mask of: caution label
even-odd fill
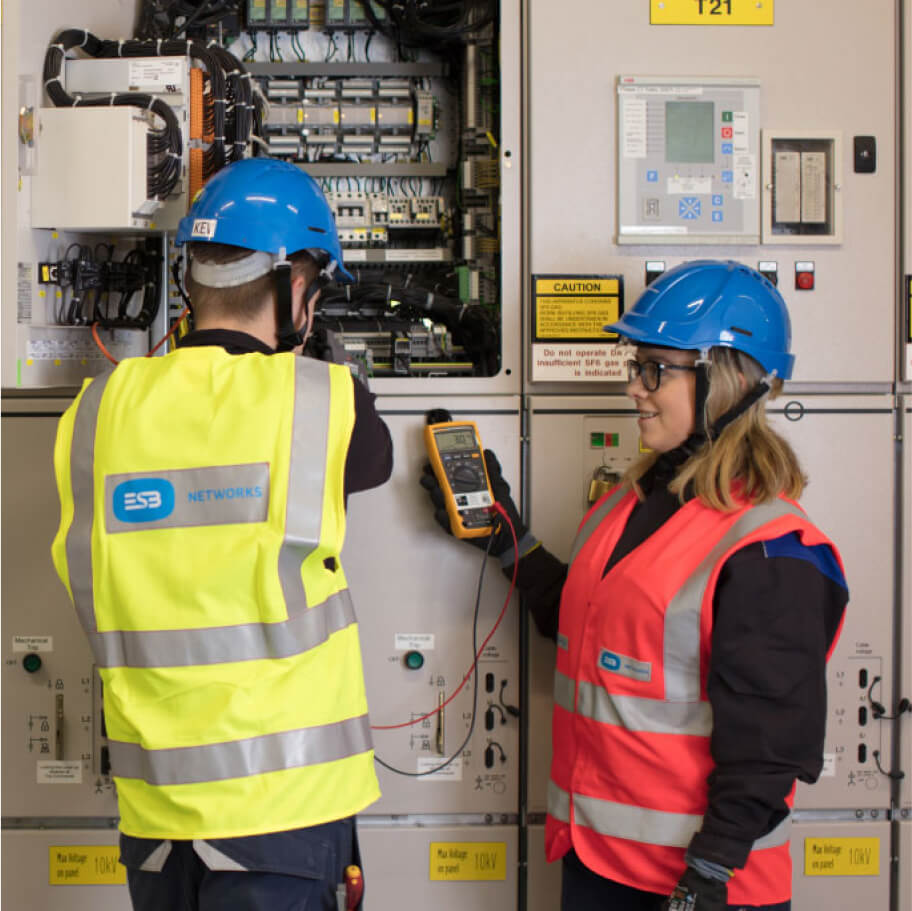
[[[805,838],[805,876],[879,876],[879,851],[880,839],[875,837],[844,837],[840,838]]]
[[[49,846],[49,885],[122,885],[126,883],[126,869],[119,861],[119,850],[117,846],[109,845],[69,845],[67,846]]]
[[[617,336],[605,332],[605,326],[620,317],[622,276],[570,276],[535,276],[534,281],[533,307],[534,311],[534,341],[613,341]]]
[[[485,881],[506,879],[506,844],[485,842],[431,842],[430,847],[429,879],[433,881]]]

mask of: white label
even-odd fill
[[[712,178],[687,178],[676,177],[667,179],[667,195],[710,195],[712,192]]]
[[[639,99],[623,98],[622,103],[623,157],[637,159],[646,157],[647,149],[647,108],[645,99]]]
[[[198,237],[210,239],[214,238],[216,231],[217,220],[213,219],[194,219],[191,231],[191,237]]]
[[[435,634],[421,634],[415,633],[409,634],[399,633],[394,635],[394,648],[397,650],[418,650],[423,651],[434,650],[435,646]]]
[[[756,168],[756,156],[748,153],[743,153],[734,155],[733,168],[733,198],[738,199],[752,199],[756,198],[757,173]]]
[[[30,323],[32,318],[33,267],[31,263],[18,262],[17,267],[17,323]]]
[[[37,761],[37,784],[80,784],[82,780],[82,766],[80,761],[51,760]]]
[[[836,762],[834,753],[824,753],[823,760],[823,766],[819,777],[836,777]]]
[[[13,652],[49,652],[53,651],[53,636],[14,636],[12,642],[12,648]]]
[[[662,225],[621,225],[619,229],[619,234],[634,235],[640,234],[647,235],[683,235],[688,233],[686,226]]]
[[[493,505],[493,501],[490,494],[485,490],[465,493],[461,492],[456,495],[456,501],[459,511],[487,507]]]
[[[437,781],[442,780],[457,782],[462,781],[462,757],[455,757],[448,765],[436,772],[421,775],[419,781],[433,780]],[[417,762],[417,773],[425,773],[436,768],[446,761],[446,757],[418,757]]]
[[[749,131],[749,115],[745,112],[734,112],[732,121],[733,131],[733,151],[736,153],[749,151],[750,147]]]
[[[182,70],[186,65],[183,59],[170,59],[143,58],[130,61],[129,70],[129,84],[132,89],[157,89],[164,92],[177,92],[182,82]]]
[[[440,248],[430,248],[426,249],[387,249],[385,258],[387,262],[435,262],[448,259],[448,251]],[[348,253],[346,252],[346,259],[348,259]]]
[[[533,380],[589,381],[626,380],[626,362],[630,355],[630,347],[616,344],[537,344],[533,345]]]

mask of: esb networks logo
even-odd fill
[[[114,515],[119,521],[132,524],[150,522],[166,518],[173,512],[175,504],[175,492],[172,484],[165,478],[148,478],[132,479],[118,484],[113,493],[113,507]]]

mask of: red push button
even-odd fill
[[[807,262],[796,263],[795,280],[795,286],[797,290],[813,290],[815,285],[815,276],[813,263]]]

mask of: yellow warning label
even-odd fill
[[[595,339],[609,341],[611,336],[604,331],[604,326],[619,319],[619,297],[606,295],[598,297],[546,296],[536,298],[536,337],[544,339]]]
[[[583,294],[606,295],[617,295],[619,287],[618,278],[576,278],[569,276],[560,278],[536,279],[536,294],[543,295],[568,295],[575,296]]]
[[[654,25],[721,25],[770,26],[774,24],[774,0],[650,0],[650,23]]]
[[[506,880],[506,843],[470,842],[431,842],[430,847],[429,878],[433,881],[465,881]]]
[[[837,838],[805,838],[805,876],[879,876],[879,851],[880,839],[875,837],[841,837]]]
[[[119,861],[119,850],[117,846],[105,845],[68,845],[66,846],[49,846],[49,885],[122,885],[126,883],[126,869]]]

